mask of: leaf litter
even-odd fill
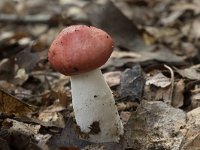
[[[200,61],[199,28],[199,9],[200,4],[198,0],[169,1],[134,1],[130,0],[124,1],[117,0],[101,1],[97,0],[89,1],[74,0],[46,1],[39,1],[23,0],[13,1],[1,0],[0,5],[0,89],[0,149],[7,149],[106,149],[110,150],[117,149],[199,149],[199,130],[200,84],[199,80],[200,75],[199,66]],[[48,49],[55,36],[65,27],[73,24],[84,24],[96,26],[108,32],[114,40],[114,50],[108,62],[101,68],[107,83],[112,89],[120,116],[125,126],[125,133],[119,143],[90,143],[79,138],[80,133],[77,128],[74,118],[73,108],[71,102],[71,93],[70,78],[53,71],[47,60]]]

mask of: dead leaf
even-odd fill
[[[156,46],[149,47],[149,49],[144,50],[146,51],[141,51],[136,53],[130,52],[125,52],[125,53],[121,51],[114,52],[112,55],[111,53],[111,57],[103,67],[103,68],[108,67],[113,67],[111,66],[117,67],[121,67],[128,63],[135,63],[144,62],[152,60],[155,60],[160,62],[171,63],[171,64],[175,63],[180,63],[184,62],[185,56],[179,57],[181,56],[177,56],[174,54],[167,48],[160,45],[161,46],[156,47]]]
[[[34,125],[21,122],[11,119],[5,119],[2,125],[0,134],[2,135],[3,132],[9,133],[5,136],[4,134],[4,140],[5,138],[9,145],[9,146],[15,149],[33,149],[40,150],[38,146],[37,147],[35,139],[36,140],[35,136],[40,133],[39,132],[41,126],[39,125]],[[16,140],[13,140],[14,139]]]
[[[185,139],[183,145],[181,149],[199,149],[200,145],[199,141],[200,139],[200,132],[199,134],[200,126],[200,107],[197,108],[187,113],[187,121],[188,119],[186,126],[187,132],[185,136]]]
[[[13,78],[14,76],[15,69],[14,68],[15,62],[14,64],[14,59],[10,59],[4,58],[6,59],[2,59],[0,62],[0,80],[9,80]]]
[[[191,90],[191,105],[192,109],[194,109],[198,107],[200,107],[200,89],[197,85],[194,89],[195,90]]]
[[[173,28],[165,28],[151,27],[147,26],[149,27],[145,27],[145,31],[146,30],[148,34],[152,35],[157,41],[168,41],[170,38],[172,42],[176,36],[179,31],[177,29]]]
[[[195,65],[197,66],[193,66],[189,68],[181,69],[175,68],[175,69],[180,75],[189,79],[196,80],[200,80],[200,65]]]
[[[162,102],[158,101],[149,102],[145,101],[142,101],[141,105],[138,107],[136,112],[132,114],[128,122],[125,127],[125,135],[124,135],[126,146],[124,147],[135,149],[145,150],[148,149],[168,149],[175,150],[180,149],[185,133],[180,129],[185,126],[186,122],[186,115],[182,110],[174,108]]]
[[[174,86],[174,75],[173,71],[169,66],[165,65],[163,66],[169,70],[171,75],[171,79],[165,76],[159,71],[159,73],[156,72],[156,75],[150,76],[147,75],[147,79],[145,88],[144,93],[144,98],[149,101],[164,101],[166,103],[171,105],[172,101],[172,97]]]
[[[8,124],[10,124],[10,126],[8,130],[11,132],[12,132],[16,131],[26,135],[28,136],[32,135],[33,136],[39,133],[39,129],[42,127],[39,125],[33,125],[21,122],[11,119],[6,119],[5,121],[4,119],[3,125],[6,126]]]
[[[141,55],[140,54],[135,52],[121,51],[115,51],[117,50],[113,51],[113,53],[111,55],[112,58],[140,58],[143,56]]]
[[[155,86],[163,88],[168,86],[171,85],[171,80],[165,76],[161,73],[159,73],[151,77],[147,77],[146,85],[155,85]]]
[[[28,72],[33,71],[31,70],[35,67],[36,63],[40,60],[38,53],[35,53],[31,51],[32,49],[32,44],[34,43],[31,44],[26,48],[22,51],[17,54],[15,58],[16,64],[17,64],[19,69],[23,68],[23,70],[24,68],[26,72]]]
[[[8,115],[23,116],[27,116],[29,114],[34,112],[35,111],[35,107],[29,105],[23,102],[11,95],[7,93],[0,89],[0,112],[3,113],[4,113]]]
[[[180,2],[175,2],[175,3],[172,7],[171,5],[171,10],[181,11],[192,10],[190,11],[195,11],[195,13],[200,13],[199,7],[200,5],[198,2],[199,1],[195,1],[195,0],[191,2],[184,1]]]
[[[116,45],[125,48],[129,50],[138,51],[140,51],[144,49],[145,45],[142,39],[139,35],[138,32],[139,32],[135,24],[130,20],[114,5],[112,1],[106,1],[106,3],[100,4],[98,4],[94,2],[89,3],[85,8],[87,12],[92,25],[100,28],[108,32],[114,40]]]
[[[160,21],[161,21],[161,23],[165,26],[171,26],[175,24],[178,19],[184,12],[183,10],[176,10],[172,11],[172,12],[167,15],[169,16],[163,17],[162,17]]]
[[[47,107],[43,110],[40,112],[39,113],[38,119],[43,122],[45,122],[49,124],[53,125],[57,127],[64,128],[65,125],[63,116],[59,113],[61,111],[65,109],[64,107],[59,104],[59,102],[55,102],[54,104]]]
[[[185,84],[183,79],[180,80],[175,84],[173,93],[172,104],[173,107],[180,108],[182,105],[183,107],[184,101],[184,97],[183,93],[184,95]]]
[[[138,103],[136,102],[128,101],[126,102],[122,101],[124,102],[119,102],[115,105],[117,105],[117,110],[119,111],[123,111],[130,110],[131,109],[136,110],[137,106],[138,108]]]
[[[82,148],[89,144],[89,142],[79,139],[78,134],[77,132],[76,134],[76,126],[72,118],[69,118],[66,123],[66,126],[65,127],[59,135],[58,134],[53,136],[48,142],[48,146],[52,148],[53,149],[55,149],[61,147],[75,147]]]

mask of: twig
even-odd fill
[[[170,91],[170,96],[169,99],[171,104],[173,96],[174,86],[174,72],[173,71],[169,66],[165,65],[163,66],[168,69],[170,71],[171,77],[171,91],[170,89],[171,93]]]

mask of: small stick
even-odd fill
[[[172,101],[174,88],[174,73],[171,67],[170,67],[166,65],[163,66],[166,68],[170,71],[171,77],[171,86],[170,99],[169,97],[171,103]]]

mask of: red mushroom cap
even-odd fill
[[[55,70],[63,74],[68,75],[75,75],[93,70],[103,65],[107,61],[111,54],[113,49],[113,42],[110,36],[105,32],[97,28],[91,26],[81,25],[74,25],[66,28],[61,31],[61,32],[53,42],[51,46],[50,47],[48,54],[48,58],[51,65]]]

